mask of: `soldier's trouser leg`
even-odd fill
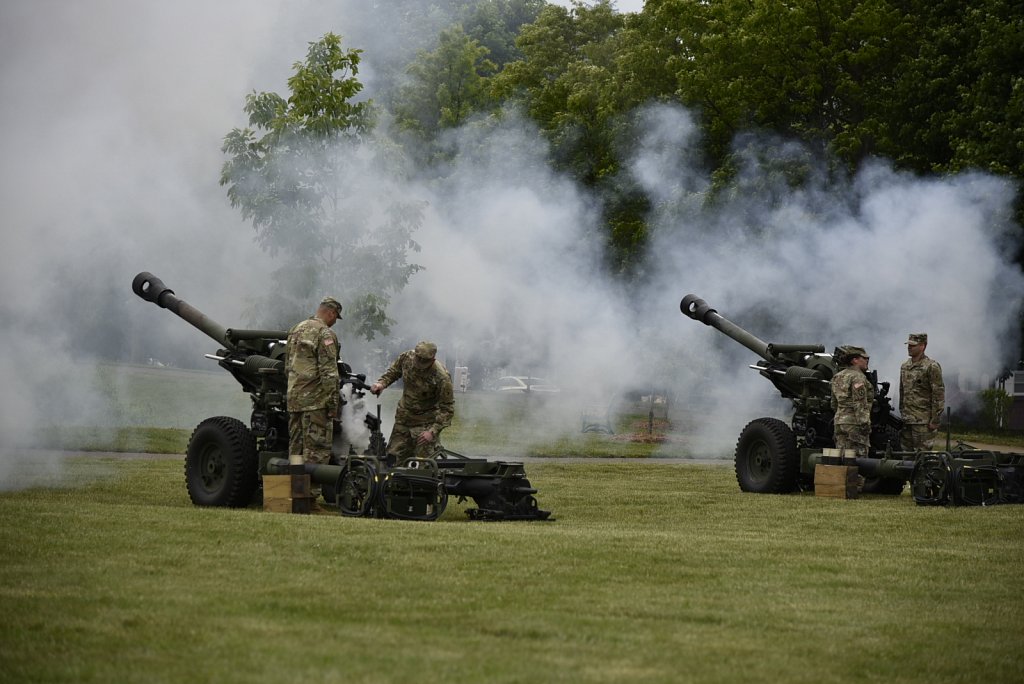
[[[870,425],[850,424],[834,425],[834,435],[836,448],[843,449],[847,452],[844,456],[851,458],[868,455],[870,446]]]
[[[304,433],[302,429],[302,421],[301,417],[302,413],[297,411],[293,411],[289,413],[288,427],[289,433],[289,454],[294,454],[299,455],[303,454],[303,439]]]
[[[862,456],[867,457],[870,449],[870,425],[852,424],[854,425],[834,425],[834,432],[836,447],[845,450],[844,458],[853,459]],[[862,491],[864,484],[863,476],[858,475],[858,491]]]
[[[932,451],[934,442],[937,431],[928,430],[928,424],[919,424],[915,423],[905,425],[901,435],[901,449],[905,451]]]
[[[387,446],[387,451],[389,458],[396,464],[407,458],[413,457],[415,449],[415,439],[411,437],[409,426],[399,423],[394,424]]]
[[[301,455],[306,463],[327,464],[330,460],[333,437],[333,422],[328,415],[328,410],[324,408],[310,411],[294,411],[289,414],[289,453]],[[315,485],[310,490],[315,500],[320,495],[320,487]]]
[[[422,425],[412,426],[396,423],[393,428],[388,444],[387,451],[389,455],[396,459],[396,463],[408,458],[433,458],[440,446],[439,441],[436,436],[434,441],[428,444],[417,444],[417,438],[427,427]]]

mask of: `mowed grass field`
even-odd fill
[[[908,495],[843,501],[804,495],[742,495],[728,467],[621,462],[531,463],[527,471],[555,522],[468,522],[460,505],[451,505],[439,522],[419,523],[192,507],[184,492],[180,459],[73,458],[63,463],[54,486],[0,494],[0,682],[397,682],[424,681],[530,682],[1024,682],[1024,623],[1021,587],[1024,523],[1021,507],[919,508]]]
[[[452,502],[441,521],[421,523],[193,507],[185,493],[180,455],[133,458],[46,454],[5,464],[3,476],[22,487],[0,493],[0,682],[406,682],[410,681],[561,682],[1024,682],[1024,507],[930,508],[916,506],[909,495],[842,501],[805,495],[743,495],[729,466],[644,462],[651,439],[622,440],[631,428],[642,434],[643,414],[616,417],[619,436],[586,435],[532,444],[533,454],[627,456],[625,460],[528,462],[527,472],[553,522],[468,522],[464,505]],[[512,455],[533,426],[569,421],[555,406],[490,395],[465,395],[453,433],[476,455]],[[118,401],[128,401],[124,428],[79,426],[47,435],[72,449],[91,433],[99,450],[110,450],[111,435],[143,440],[169,434],[168,445],[149,451],[182,450],[190,428],[148,421],[147,412],[189,425],[194,417],[167,413],[175,397],[144,398],[175,372],[118,373]],[[225,375],[225,383],[186,384],[199,418],[222,413],[220,391],[246,399]],[[657,423],[667,440],[679,425]],[[120,450],[146,451],[126,442]]]

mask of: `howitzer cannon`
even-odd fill
[[[716,329],[761,357],[751,368],[770,381],[784,398],[792,400],[794,411],[790,425],[773,417],[755,418],[744,427],[736,444],[735,473],[742,491],[765,493],[783,493],[812,487],[815,466],[823,463],[856,465],[864,479],[864,492],[899,495],[909,479],[913,496],[919,504],[965,504],[1024,503],[1024,455],[977,450],[962,444],[951,450],[948,445],[945,452],[899,452],[899,435],[903,423],[893,412],[888,394],[889,382],[878,382],[875,370],[866,374],[876,390],[871,415],[870,453],[854,458],[827,456],[824,451],[834,447],[830,380],[837,371],[836,355],[827,355],[822,344],[774,344],[765,342],[719,314],[703,300],[691,294],[684,297],[679,305],[683,314]]]
[[[783,397],[792,400],[794,411],[790,426],[775,418],[759,418],[752,421],[742,431],[736,450],[736,476],[742,490],[755,492],[788,492],[811,483],[814,465],[802,455],[834,446],[833,435],[830,380],[837,371],[836,361],[821,344],[779,344],[767,343],[722,316],[703,300],[691,294],[683,298],[679,308],[688,317],[713,327],[757,354],[761,359],[751,367],[772,383]],[[901,422],[893,413],[888,396],[889,383],[878,383],[875,371],[869,371],[868,376],[875,388],[871,437],[872,450],[881,453],[897,449]],[[866,475],[865,490],[870,492],[900,494],[905,480],[887,471],[884,475],[873,472]]]
[[[207,356],[231,374],[253,400],[249,426],[234,417],[218,416],[203,420],[192,433],[186,450],[185,479],[190,498],[195,505],[245,507],[260,493],[263,475],[284,474],[289,462],[288,447],[287,379],[284,368],[288,331],[225,328],[175,295],[160,279],[145,271],[134,277],[131,289],[140,297],[174,313],[216,341],[222,348]],[[521,463],[468,458],[443,449],[436,458],[393,464],[387,458],[378,405],[377,414],[366,412],[362,422],[370,431],[369,445],[358,454],[340,435],[343,427],[336,423],[334,449],[330,465],[305,465],[312,481],[321,484],[326,501],[337,504],[342,514],[433,520],[443,512],[449,495],[473,500],[479,508],[466,510],[471,519],[547,519],[551,513],[539,509],[532,488]],[[363,374],[354,374],[346,363],[339,363],[343,402],[347,393],[362,398],[369,389]]]

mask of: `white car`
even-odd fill
[[[509,392],[524,393],[528,392],[547,393],[555,393],[560,392],[560,388],[551,384],[546,380],[541,378],[522,376],[505,376],[498,379],[496,386],[496,390],[500,392]]]

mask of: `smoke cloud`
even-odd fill
[[[669,386],[693,440],[672,455],[726,456],[744,422],[760,415],[787,417],[787,407],[764,380],[745,367],[756,360],[749,351],[679,314],[680,297],[695,292],[728,318],[768,341],[863,345],[882,378],[896,382],[908,332],[929,332],[929,353],[960,383],[983,383],[1014,361],[1024,277],[1013,263],[1011,208],[1015,190],[1007,181],[976,173],[936,181],[896,172],[880,159],[841,183],[813,165],[804,151],[782,141],[747,138],[736,141],[746,160],[740,192],[707,205],[709,174],[695,163],[699,132],[693,114],[674,107],[655,107],[636,115],[643,134],[626,172],[654,201],[650,252],[638,280],[627,285],[603,275],[598,206],[586,190],[548,168],[544,140],[530,124],[511,112],[500,127],[473,125],[453,133],[451,143],[460,153],[456,165],[411,181],[401,192],[429,203],[411,260],[424,266],[393,304],[394,340],[364,346],[350,341],[346,356],[380,366],[354,369],[375,378],[384,368],[374,348],[434,338],[450,367],[475,357],[509,373],[547,376],[564,389],[547,424],[577,432],[581,405],[629,387]],[[136,272],[150,270],[191,303],[226,325],[261,325],[244,311],[279,263],[257,248],[252,230],[229,205],[218,183],[223,135],[244,123],[243,96],[254,90],[285,92],[291,64],[303,57],[308,43],[333,30],[364,51],[361,75],[370,96],[378,79],[406,57],[365,3],[185,2],[160,5],[111,0],[88,3],[6,3],[0,10],[0,83],[8,97],[0,118],[5,154],[0,191],[5,213],[0,338],[7,387],[0,402],[0,479],[8,478],[11,447],[36,425],[101,423],[111,417],[83,363],[100,348],[107,359],[144,363],[150,358],[185,366],[212,350],[210,341],[182,321],[133,296],[128,285]],[[801,164],[813,182],[794,192],[778,171],[780,164]]]
[[[930,335],[929,355],[943,362],[954,405],[960,390],[979,389],[1014,362],[1024,278],[1013,261],[1012,184],[980,173],[944,179],[922,179],[892,170],[883,160],[871,163],[850,179],[835,182],[801,147],[775,140],[748,138],[736,142],[746,164],[740,173],[740,191],[707,209],[708,174],[693,164],[698,132],[692,114],[676,107],[655,107],[637,117],[644,134],[628,173],[655,201],[652,245],[641,284],[626,287],[603,278],[593,248],[596,211],[580,188],[546,170],[538,135],[519,120],[483,139],[475,128],[460,132],[461,166],[429,194],[432,213],[421,233],[423,270],[405,293],[399,331],[422,331],[463,348],[479,348],[498,339],[513,345],[518,374],[539,367],[584,398],[625,387],[672,386],[680,409],[700,417],[690,424],[692,441],[682,452],[727,455],[744,422],[760,415],[788,416],[788,406],[748,365],[758,359],[746,349],[679,313],[679,298],[692,291],[724,315],[767,341],[866,346],[881,380],[891,382],[894,400],[908,333],[925,331]],[[791,190],[778,166],[800,162],[812,181],[799,191]]]
[[[767,341],[825,343],[827,352],[844,343],[866,347],[881,381],[891,381],[894,399],[909,332],[929,333],[928,354],[943,364],[951,401],[956,409],[960,392],[982,388],[1015,363],[1019,342],[1017,318],[1024,295],[1024,276],[1012,260],[1021,230],[1012,223],[1013,184],[978,172],[942,179],[924,179],[895,171],[883,160],[875,160],[846,181],[825,182],[828,172],[811,167],[811,183],[796,193],[777,172],[780,163],[808,162],[806,151],[771,138],[736,141],[746,160],[737,193],[711,210],[693,211],[691,197],[701,189],[700,176],[688,163],[691,138],[668,141],[673,132],[693,130],[688,113],[666,107],[647,112],[648,138],[659,142],[655,152],[639,151],[634,164],[634,176],[666,207],[655,225],[655,291],[699,294],[722,314]],[[730,345],[752,360],[753,356],[714,330],[688,320],[678,339],[692,359]],[[764,392],[772,389],[743,364]],[[727,402],[739,401],[747,390],[732,393]],[[658,306],[663,312],[672,303],[666,297]],[[727,404],[719,414],[731,422]],[[755,414],[746,411],[740,425]]]

